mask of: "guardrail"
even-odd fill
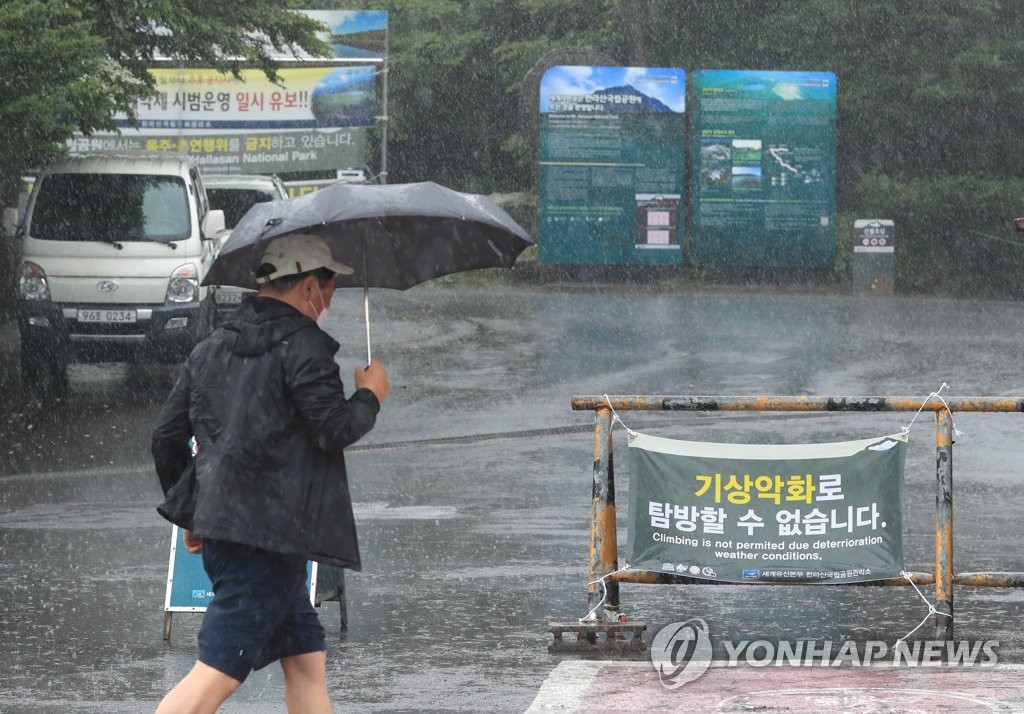
[[[936,512],[934,573],[909,572],[909,579],[916,585],[934,584],[935,639],[953,640],[954,585],[992,587],[1024,587],[1024,572],[953,572],[953,414],[957,412],[984,412],[1001,413],[1024,412],[1024,399],[981,397],[927,399],[893,396],[884,397],[686,396],[596,396],[572,396],[572,410],[595,411],[593,493],[591,510],[588,603],[600,621],[608,622],[620,610],[619,583],[713,585],[722,583],[666,573],[619,572],[612,439],[613,413],[632,411],[745,412],[934,412],[936,420]],[[905,579],[886,579],[848,585],[906,586],[910,583]],[[604,579],[605,591],[599,598],[598,583]]]

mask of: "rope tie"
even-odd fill
[[[618,423],[626,430],[629,437],[634,437],[637,433],[625,425],[613,407],[608,394],[603,394],[604,397],[612,413],[612,424]]]
[[[607,587],[605,583],[606,579],[618,573],[629,570],[632,567],[627,563],[622,568],[607,574],[596,580],[587,583],[588,589],[591,585],[600,584],[602,588],[602,596],[600,600],[590,611],[587,615],[577,621],[580,625],[589,622],[597,621],[601,618],[596,617],[596,612],[603,606],[607,596]]]
[[[912,630],[902,637],[897,639],[894,645],[894,648],[901,644],[905,644],[905,641],[919,629],[927,623],[928,619],[934,615],[939,614],[934,606],[921,591],[913,581],[909,573],[905,570],[900,573],[912,586],[920,598],[928,607],[928,612],[920,623]]]
[[[909,424],[901,428],[902,434],[908,434],[910,429],[929,401],[933,399],[938,399],[942,404],[950,415],[954,433],[957,436],[966,436],[956,425],[952,419],[953,413],[947,403],[941,395],[942,390],[948,390],[948,384],[943,382],[938,390],[931,393],[925,398],[920,407]]]

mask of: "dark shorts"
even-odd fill
[[[326,650],[324,632],[310,600],[306,584],[306,560],[300,557],[269,552],[254,547],[214,540],[204,540],[202,554],[204,568],[212,583],[214,595],[208,606],[198,635],[199,649],[198,660],[242,682],[251,671],[257,670],[281,658]]]

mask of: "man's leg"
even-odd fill
[[[166,695],[157,709],[157,714],[213,714],[216,710],[242,683],[237,680],[201,662],[197,661],[191,671]]]
[[[285,691],[288,714],[332,714],[333,710],[326,687],[326,652],[320,651],[281,658],[280,662],[285,676]]]

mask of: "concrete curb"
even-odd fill
[[[663,686],[651,662],[567,661],[558,664],[541,687],[526,714],[555,712],[710,711],[785,711],[794,714],[819,714],[823,711],[915,711],[944,712],[981,711],[1021,711],[1022,693],[1018,682],[1024,665],[1001,663],[990,666],[957,667],[949,666],[912,667],[881,665],[830,667],[728,667],[716,661],[705,675],[674,690]]]

